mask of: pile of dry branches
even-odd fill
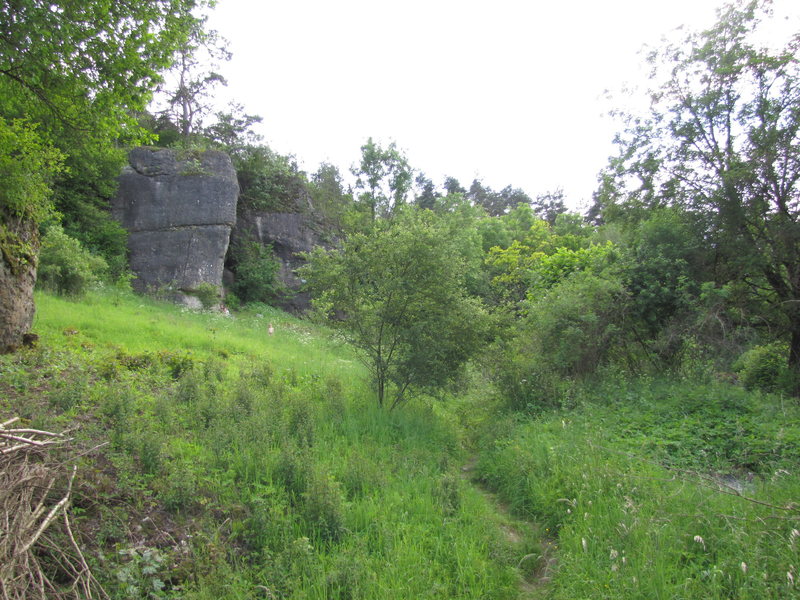
[[[0,599],[13,600],[28,598],[108,598],[93,576],[73,534],[68,513],[68,508],[77,467],[69,468],[59,457],[65,455],[62,451],[71,441],[66,435],[27,428],[10,428],[20,419],[14,418],[0,424]]]

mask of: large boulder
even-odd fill
[[[190,152],[142,147],[130,151],[129,161],[119,178],[119,191],[112,204],[112,212],[129,233],[130,266],[136,277],[132,284],[137,291],[173,289],[177,300],[192,303],[191,292],[204,282],[221,287],[225,257],[228,247],[231,230],[236,220],[236,206],[239,189],[235,170],[228,155],[218,151]]]

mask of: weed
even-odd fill
[[[313,446],[315,439],[315,423],[311,405],[307,400],[296,398],[290,403],[287,411],[286,424],[286,433],[289,438],[294,439],[299,446],[304,447],[309,447]]]
[[[293,499],[298,499],[307,489],[311,475],[311,471],[310,462],[308,454],[290,445],[286,445],[280,450],[277,461],[273,468],[272,474],[275,480],[280,482]]]
[[[165,584],[160,575],[165,566],[166,559],[158,549],[152,548],[137,549],[131,548],[120,550],[118,554],[124,562],[115,572],[121,594],[127,598],[155,599],[166,597]]]
[[[354,448],[349,455],[346,460],[342,461],[344,468],[340,476],[340,480],[348,499],[358,498],[368,494],[379,488],[384,480],[378,466],[358,450]]]
[[[303,494],[302,513],[307,526],[315,537],[325,542],[336,542],[345,534],[344,519],[344,504],[340,487],[327,473],[314,473],[310,479],[306,490]]]

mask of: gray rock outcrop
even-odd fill
[[[302,282],[294,271],[306,262],[297,254],[311,251],[316,247],[324,244],[317,227],[309,212],[290,212],[284,213],[251,211],[245,210],[240,212],[232,237],[233,243],[249,241],[255,241],[263,245],[270,245],[276,258],[280,261],[279,281],[289,292],[284,298],[278,301],[280,307],[293,312],[302,312],[310,307],[310,296],[302,290]]]
[[[13,219],[7,219],[0,227],[0,242],[0,353],[13,352],[23,344],[25,336],[30,330],[34,315],[33,291],[36,280],[36,262],[35,257],[39,247],[38,227],[32,222],[17,222]],[[29,246],[31,254],[18,255],[13,247],[9,248],[5,246],[11,239]]]
[[[197,301],[189,294],[202,282],[221,287],[224,262],[232,228],[235,224],[238,187],[236,172],[229,157],[221,152],[211,151],[182,154],[171,149],[137,148],[130,152],[129,161],[119,178],[119,191],[112,204],[112,213],[129,233],[130,266],[137,278],[132,282],[137,292],[171,287],[175,292],[175,299],[191,304]]]

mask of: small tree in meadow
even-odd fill
[[[309,263],[302,271],[314,296],[313,305],[355,347],[374,378],[379,405],[393,408],[406,401],[412,390],[440,388],[457,377],[467,360],[480,348],[486,324],[486,315],[480,302],[468,296],[464,287],[472,248],[481,242],[473,230],[459,225],[456,218],[438,216],[429,211],[408,209],[397,212],[393,220],[378,221],[369,233],[352,235],[339,250],[327,251],[319,249],[309,255]]]

